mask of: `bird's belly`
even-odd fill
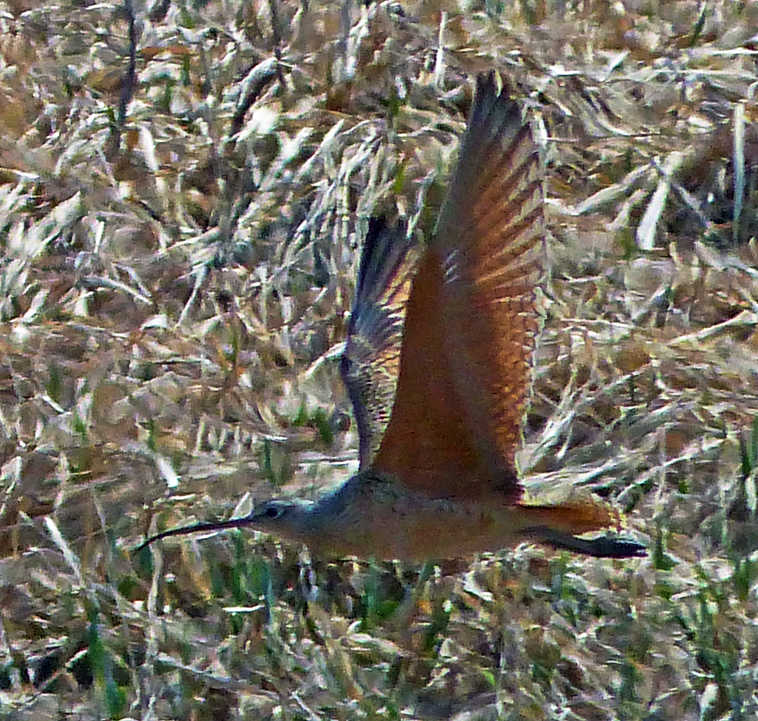
[[[352,524],[352,530],[324,540],[334,554],[383,559],[397,559],[416,560],[454,558],[469,556],[478,552],[498,550],[518,542],[523,525],[521,516],[514,507],[498,499],[494,502],[465,502],[425,498],[403,498],[401,503],[381,504],[363,512],[360,523]]]

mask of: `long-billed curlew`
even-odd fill
[[[243,518],[172,529],[149,538],[146,543],[175,534],[247,526],[307,545],[317,554],[394,559],[442,559],[495,550],[528,539],[594,556],[627,557],[644,554],[643,545],[608,535],[587,539],[575,535],[619,526],[619,513],[593,495],[568,492],[560,502],[526,497],[514,464],[532,380],[534,346],[540,323],[534,296],[544,270],[543,174],[538,149],[516,103],[504,91],[498,92],[494,73],[479,77],[473,106],[435,236],[416,263],[414,246],[402,230],[373,219],[363,247],[356,292],[341,369],[354,408],[360,443],[360,470],[337,489],[314,502],[271,499]]]

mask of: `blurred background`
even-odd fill
[[[0,12],[0,719],[582,719],[752,719],[758,714],[758,534],[755,479],[758,462],[758,187],[758,4],[731,0],[569,0],[368,2],[176,0],[108,2],[2,0]],[[173,539],[134,555],[143,534],[199,520],[229,518],[274,495],[315,497],[357,468],[357,435],[338,369],[362,239],[372,214],[409,220],[420,242],[431,235],[472,97],[474,75],[494,67],[544,131],[551,273],[543,292],[545,323],[521,464],[527,484],[570,483],[593,489],[626,511],[632,535],[649,545],[649,558],[625,561],[589,559],[529,545],[459,562],[415,564],[329,561],[251,531]]]

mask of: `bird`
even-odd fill
[[[541,327],[537,290],[545,275],[544,169],[540,149],[508,86],[492,71],[477,76],[474,99],[433,237],[422,249],[399,223],[372,217],[362,248],[355,293],[340,369],[353,407],[359,438],[359,469],[339,487],[313,501],[295,498],[264,501],[243,517],[170,529],[151,536],[139,548],[172,535],[248,527],[303,545],[319,556],[427,561],[466,557],[531,541],[595,557],[624,558],[645,555],[644,545],[618,536],[622,515],[610,504],[589,493],[568,489],[559,499],[532,497],[525,489],[515,463],[533,380],[535,346]],[[604,530],[603,536],[579,537]]]

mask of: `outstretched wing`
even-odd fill
[[[384,219],[371,218],[364,243],[359,268],[355,298],[349,323],[345,351],[341,360],[341,372],[352,403],[359,433],[360,469],[366,468],[370,464],[380,444],[392,410],[400,366],[400,352],[406,309],[416,257],[411,240],[406,237],[404,226],[388,227]]]
[[[408,303],[396,403],[374,467],[394,474],[406,485],[434,495],[472,496],[490,493],[497,489],[516,501],[521,493],[514,461],[532,378],[532,355],[540,321],[535,304],[535,289],[543,271],[544,241],[542,169],[538,149],[516,103],[496,89],[494,74],[479,77],[474,104],[449,190],[440,215],[436,237],[421,262]]]
[[[447,326],[453,379],[459,393],[468,427],[476,430],[477,448],[489,470],[498,470],[505,459],[511,467],[521,439],[523,417],[531,390],[534,346],[541,320],[536,308],[535,291],[544,271],[544,195],[542,162],[528,125],[524,125],[517,106],[496,93],[493,73],[478,79],[476,103],[463,142],[459,164],[440,216],[435,243],[443,262],[444,280],[441,311]]]

